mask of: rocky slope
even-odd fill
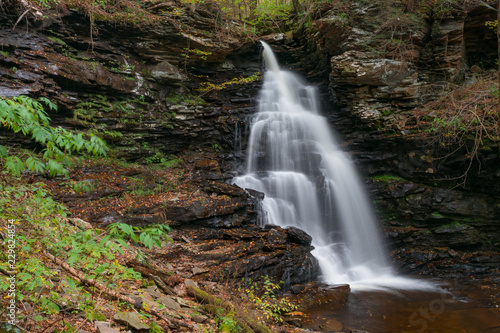
[[[203,280],[223,281],[229,276],[233,279],[244,277],[259,280],[264,274],[275,281],[286,280],[288,285],[308,282],[315,279],[318,273],[318,265],[310,253],[311,238],[299,230],[256,227],[259,193],[248,192],[227,183],[239,163],[234,155],[235,132],[243,129],[246,116],[253,111],[253,100],[258,88],[259,49],[254,42],[245,44],[238,36],[226,31],[217,20],[220,11],[210,6],[184,7],[181,3],[169,2],[149,8],[150,14],[161,18],[153,25],[117,24],[98,20],[92,27],[88,16],[73,10],[62,11],[42,21],[32,19],[15,24],[19,13],[11,7],[0,10],[0,41],[2,48],[0,55],[0,97],[26,95],[49,98],[59,106],[59,112],[50,114],[54,125],[97,133],[112,146],[111,157],[148,164],[182,160],[189,165],[183,172],[189,175],[189,190],[167,199],[127,201],[127,184],[118,179],[113,182],[97,180],[98,188],[84,195],[64,192],[67,182],[56,178],[55,198],[69,207],[75,216],[83,218],[98,227],[114,222],[125,222],[135,226],[168,221],[180,233],[185,233],[180,240],[191,244],[176,250],[202,265],[200,276]],[[142,192],[171,191],[172,181],[149,175],[144,175]],[[15,147],[34,148],[29,139],[1,131],[2,140]],[[71,181],[92,181],[96,169],[88,168],[71,175]],[[113,198],[106,207],[100,207],[105,198]],[[129,202],[126,209],[116,203],[123,200]],[[99,209],[89,209],[89,202],[95,202]]]

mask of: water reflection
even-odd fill
[[[453,282],[438,291],[396,290],[370,290],[360,290],[352,292],[345,306],[339,309],[319,308],[307,312],[307,317],[304,322],[304,327],[325,332],[334,332],[328,328],[328,321],[334,319],[342,324],[342,332],[348,332],[354,329],[365,330],[371,333],[412,333],[417,332],[456,333],[500,333],[500,288],[496,283],[489,281],[477,281],[473,284],[463,285]]]

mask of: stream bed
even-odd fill
[[[345,306],[335,309],[324,307],[316,308],[305,313],[306,317],[303,322],[304,328],[328,332],[358,330],[363,330],[373,333],[422,333],[426,332],[447,333],[500,333],[500,280],[498,277],[491,280],[474,280],[465,282],[451,281],[444,282],[438,290],[432,291],[410,290],[355,290],[351,292]]]

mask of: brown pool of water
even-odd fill
[[[306,311],[302,327],[325,332],[349,332],[354,329],[365,330],[372,333],[500,333],[500,285],[496,282],[483,280],[481,281],[469,281],[465,283],[449,282],[444,286],[434,291],[402,290],[386,290],[354,291],[350,294],[346,305],[338,309],[322,307]]]

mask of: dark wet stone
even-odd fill
[[[468,227],[468,226],[460,224],[454,224],[450,226],[443,226],[433,231],[436,233],[442,233],[440,234],[447,233],[455,233],[464,231],[469,228]]]
[[[262,192],[256,190],[250,189],[246,188],[248,189],[245,189],[250,195],[258,199],[263,200],[265,196],[266,195]]]
[[[26,95],[30,93],[31,91],[31,89],[23,87],[22,87],[18,89],[14,88],[0,87],[0,96],[7,97],[16,97],[22,95]]]
[[[290,226],[292,227],[287,227],[286,232],[287,232],[289,241],[295,243],[306,246],[310,246],[312,242],[312,237],[304,231],[296,227]]]
[[[275,245],[281,244],[285,244],[287,240],[287,234],[283,229],[279,228],[272,228],[268,233],[267,239],[270,244]]]
[[[297,295],[293,296],[293,300],[299,304],[301,308],[307,309],[311,309],[324,306],[327,306],[332,309],[340,307],[345,304],[350,293],[350,289],[349,285],[338,285],[334,286],[324,285],[312,285]]]
[[[186,80],[186,76],[181,73],[177,67],[171,64],[168,61],[164,61],[148,68],[152,77],[159,83],[163,84],[174,83],[179,83]]]
[[[296,327],[302,327],[302,319],[300,318],[284,318],[284,320],[287,324],[292,325]]]
[[[299,294],[301,292],[305,290],[306,286],[304,285],[294,285],[290,287],[290,291],[295,294]]]
[[[212,237],[211,244],[195,245],[194,252],[191,257],[203,264],[215,262],[217,269],[209,268],[206,272],[199,275],[200,279],[215,281],[223,281],[227,276],[233,279],[250,278],[256,282],[266,275],[274,281],[288,281],[290,285],[305,283],[317,278],[319,267],[317,260],[310,253],[313,247],[287,243],[287,234],[283,229],[279,228],[267,230],[254,225],[245,226],[219,230],[216,238]],[[207,229],[197,228],[193,226],[188,229],[192,239],[199,240],[198,233],[203,240]],[[268,237],[274,244],[270,244]]]
[[[123,218],[115,214],[106,214],[106,215],[99,217],[98,218],[94,220],[94,222],[99,224],[106,225],[119,222],[123,222]]]

